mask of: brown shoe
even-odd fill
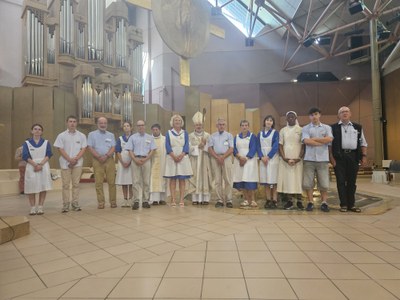
[[[100,209],[104,209],[104,204],[98,204],[98,207],[96,208]]]
[[[109,206],[112,208],[117,208],[117,204],[115,203],[113,203]]]

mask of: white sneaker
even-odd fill
[[[130,205],[128,200],[125,199],[121,207],[131,207],[131,205]]]
[[[258,207],[258,206],[257,202],[253,201],[252,201],[250,205],[250,206],[256,208],[254,207]]]
[[[43,215],[44,214],[43,207],[44,206],[38,206],[36,213],[38,215]]]
[[[62,213],[66,213],[69,212],[69,204],[63,204]]]
[[[244,201],[240,203],[241,208],[242,207],[246,207],[249,206],[249,202],[246,200],[244,200]]]
[[[29,215],[36,215],[37,211],[36,213],[36,208],[35,207],[31,207],[31,209]]]

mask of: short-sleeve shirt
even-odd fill
[[[140,133],[136,133],[132,135],[131,135],[126,145],[125,150],[131,151],[133,152],[135,156],[147,156],[150,151],[153,150],[157,149],[153,136],[146,133],[145,132],[142,136]]]
[[[317,125],[310,123],[302,128],[302,142],[304,142],[304,139],[313,138],[320,138],[329,137],[333,138],[331,126],[321,123]],[[305,154],[304,159],[305,161],[322,162],[329,162],[329,156],[328,143],[320,146],[305,145]]]
[[[66,152],[68,156],[72,158],[77,156],[82,149],[87,147],[87,141],[86,136],[82,133],[78,131],[70,132],[67,130],[58,135],[54,144],[54,147],[62,149]],[[61,170],[62,169],[68,169],[69,163],[61,154],[59,160]],[[83,165],[83,156],[78,161],[76,165],[78,167]]]
[[[114,134],[110,132],[106,131],[95,130],[95,131],[90,132],[88,136],[88,140],[87,144],[92,148],[100,155],[102,156],[107,154],[110,149],[116,145]]]
[[[213,148],[216,154],[221,155],[219,154],[223,154],[227,152],[229,148],[233,148],[233,135],[226,131],[220,132],[217,131],[210,136],[208,142],[208,146]]]

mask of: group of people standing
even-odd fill
[[[159,123],[151,125],[151,134],[147,134],[144,120],[137,121],[135,134],[129,121],[122,124],[123,134],[116,140],[113,133],[107,131],[108,121],[103,116],[97,119],[97,130],[89,133],[88,138],[77,130],[78,120],[73,115],[67,118],[67,129],[58,135],[53,146],[59,150],[62,183],[63,213],[81,210],[79,203],[79,183],[82,171],[83,155],[87,147],[91,153],[98,209],[105,209],[105,197],[103,189],[104,178],[107,182],[110,208],[118,207],[116,185],[122,185],[123,206],[137,210],[141,206],[148,209],[153,205],[165,205],[170,195],[170,206],[184,206],[185,195],[190,194],[193,205],[208,205],[211,198],[211,192],[215,191],[217,199],[215,206],[232,208],[232,188],[242,191],[243,197],[240,207],[258,207],[254,192],[260,184],[265,186],[266,200],[264,207],[268,209],[278,208],[278,193],[282,193],[287,199],[284,209],[304,209],[301,197],[303,190],[307,193],[307,212],[314,209],[313,193],[316,175],[318,187],[321,193],[321,210],[328,213],[327,193],[329,186],[329,161],[333,165],[337,179],[341,211],[361,211],[355,205],[356,180],[359,163],[365,164],[367,144],[361,126],[350,121],[351,113],[349,107],[341,107],[338,112],[339,122],[331,126],[320,123],[321,112],[317,107],[309,110],[310,123],[301,129],[294,111],[286,112],[287,125],[278,132],[275,128],[275,119],[270,115],[265,117],[262,130],[256,135],[250,131],[250,123],[246,120],[240,121],[240,133],[233,137],[226,129],[226,120],[219,118],[216,123],[217,131],[212,134],[203,131],[204,117],[199,111],[193,116],[194,132],[190,133],[183,129],[184,121],[180,115],[171,116],[170,128],[163,137]],[[51,179],[48,161],[52,155],[50,143],[42,138],[43,128],[39,123],[31,127],[32,138],[26,140],[22,147],[22,159],[26,164],[24,191],[29,197],[31,215],[44,213],[43,206],[47,190],[51,190]],[[35,196],[39,192],[39,202],[37,206]],[[114,154],[118,160],[116,168]],[[72,198],[69,192],[72,185]]]

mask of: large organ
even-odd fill
[[[106,8],[106,0],[26,0],[23,14],[25,55],[24,56],[25,75],[23,81],[23,86],[40,86],[57,87],[74,93],[78,101],[78,112],[81,124],[93,124],[96,117],[103,116],[118,121],[133,121],[133,105],[135,101],[142,102],[142,71],[143,65],[142,46],[143,42],[141,29],[135,27],[135,8],[121,0],[112,3]]]

